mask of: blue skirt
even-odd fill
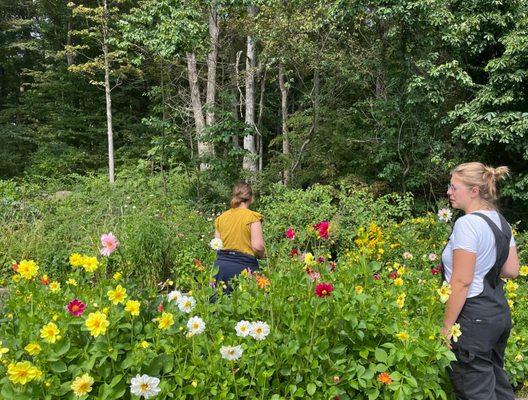
[[[215,266],[219,268],[218,272],[215,276],[216,282],[224,282],[228,288],[224,291],[228,294],[232,289],[229,283],[230,279],[239,275],[243,270],[248,269],[252,272],[259,270],[259,265],[257,259],[253,256],[241,252],[229,250],[221,250],[217,252],[217,259],[215,262]]]

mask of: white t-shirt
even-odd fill
[[[474,297],[480,294],[483,290],[483,281],[485,276],[495,263],[496,259],[496,255],[495,238],[491,229],[485,220],[481,217],[470,213],[459,218],[455,223],[452,233],[446,246],[442,254],[442,261],[444,266],[446,281],[450,282],[452,271],[452,266],[453,250],[457,249],[461,249],[477,254],[474,274],[473,281],[468,291],[467,298]],[[487,216],[501,229],[500,217],[496,211],[482,210],[477,211]],[[515,247],[515,242],[512,234],[510,243],[510,247]]]

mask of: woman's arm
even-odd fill
[[[265,258],[265,251],[263,234],[262,229],[262,225],[260,221],[250,223],[251,246],[257,258]]]
[[[221,237],[219,231],[215,229],[215,238],[220,239],[221,239]]]
[[[519,274],[519,267],[520,269],[516,246],[509,247],[509,254],[507,259],[501,269],[500,276],[503,278],[508,278],[515,279]]]
[[[447,337],[450,329],[456,321],[465,303],[469,288],[473,280],[476,261],[476,254],[462,249],[455,249],[453,252],[453,270],[450,282],[451,290],[451,294],[447,302],[447,306],[444,315],[444,324],[442,332]]]

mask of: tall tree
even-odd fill
[[[185,59],[186,71],[188,81],[190,103],[194,120],[195,134],[201,170],[208,169],[207,159],[214,155],[214,146],[209,137],[208,128],[215,123],[215,112],[217,84],[217,66],[219,46],[220,24],[218,13],[218,3],[214,0],[205,3],[193,0],[175,2],[167,1],[142,0],[138,2],[124,17],[121,26],[125,39],[124,43],[128,48],[140,51],[142,57],[161,58],[173,63],[181,59]],[[200,87],[201,75],[199,65],[203,58],[207,58],[207,81],[204,95]],[[205,105],[201,99],[205,96]]]
[[[111,93],[133,69],[121,52],[115,46],[117,37],[119,36],[116,24],[122,13],[122,8],[126,0],[99,0],[95,3],[86,3],[77,5],[71,1],[68,5],[72,10],[73,16],[83,19],[86,24],[84,29],[72,30],[68,33],[75,39],[72,44],[66,46],[65,52],[71,61],[74,54],[77,62],[69,65],[68,69],[73,72],[87,75],[93,85],[103,88],[105,95],[108,154],[108,174],[110,183],[113,184],[115,180],[114,155],[114,130],[112,108],[112,97]],[[101,72],[103,76],[103,81],[99,80]]]
[[[246,135],[244,137],[244,149],[248,152],[244,155],[243,164],[243,169],[249,171],[253,174],[258,170],[258,164],[255,140],[255,86],[256,64],[256,55],[255,40],[252,34],[248,34],[247,39],[246,62],[245,98],[246,105],[245,110]],[[248,6],[248,13],[251,19],[255,18],[259,8],[254,4]]]
[[[285,74],[283,62],[279,60],[279,83],[281,95],[281,109],[282,131],[282,151],[284,156],[288,157],[290,152],[289,149],[288,124],[288,94],[286,85],[285,80]],[[290,171],[288,167],[283,172],[283,182],[285,186],[288,186],[290,182]]]

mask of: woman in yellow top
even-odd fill
[[[259,269],[257,258],[264,258],[264,242],[261,222],[263,215],[249,209],[254,200],[253,192],[251,186],[245,182],[239,182],[234,186],[231,202],[231,208],[220,215],[215,221],[215,237],[221,239],[223,244],[223,249],[218,251],[215,264],[220,270],[215,277],[218,282],[223,281],[227,286],[226,293],[232,291],[228,281],[246,269],[254,271]]]

